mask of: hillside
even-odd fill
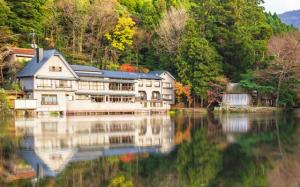
[[[285,12],[285,13],[279,15],[279,16],[283,22],[290,25],[294,25],[296,27],[300,28],[300,10],[296,10],[294,11]]]

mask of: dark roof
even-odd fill
[[[78,65],[70,65],[73,70],[76,71],[83,71],[96,72],[100,72],[101,70],[95,67],[90,66]]]
[[[67,62],[61,53],[54,49],[50,50],[44,50],[43,52],[43,56],[42,60],[38,63],[36,62],[37,60],[37,56],[35,55],[32,59],[32,60],[28,62],[25,66],[17,75],[17,77],[29,77],[34,76],[41,67],[52,57],[56,55],[60,57],[65,64],[74,75],[77,79],[78,78],[74,71],[72,69]]]
[[[152,74],[157,76],[161,76],[163,73],[167,73],[168,74],[175,80],[175,78],[172,74],[165,70],[157,70],[155,71],[151,71],[147,74]]]
[[[37,63],[36,60],[37,57],[35,55],[32,60],[28,62],[24,68],[18,73],[17,77],[22,77],[33,76],[48,60],[53,56],[58,53],[56,50],[45,50],[43,53],[43,60],[42,58],[41,62]]]
[[[112,71],[103,71],[104,73],[104,77],[112,78],[116,78],[133,79],[150,79],[159,80],[162,79],[158,76],[152,74],[140,73],[128,72]]]
[[[69,65],[64,58],[57,50],[53,49],[54,50],[45,50],[43,53],[43,57],[40,63],[36,63],[36,56],[34,56],[32,60],[28,62],[24,68],[18,73],[17,77],[27,77],[34,76],[39,69],[53,56],[55,55],[59,55],[63,60],[66,65],[71,69],[72,73],[76,74],[75,77],[78,78],[77,76],[82,77],[97,77],[102,78],[123,79],[129,79],[133,80],[140,79],[146,79],[161,80],[160,74],[164,72],[168,72],[166,71],[154,71],[147,73],[124,72],[117,71],[113,71],[101,70],[95,67],[90,66],[76,65]],[[171,74],[170,75],[173,77]]]
[[[125,72],[117,71],[113,71],[101,70],[97,68],[90,66],[75,65],[71,65],[72,68],[76,73],[79,77],[96,77],[103,78],[122,79],[130,79],[134,80],[139,79],[150,79],[159,80],[162,79],[158,76],[154,74],[145,73]]]

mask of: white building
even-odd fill
[[[248,92],[241,88],[239,84],[237,83],[229,83],[227,86],[226,92],[222,95],[222,105],[229,107],[241,107],[250,106],[252,102],[252,98],[250,94]]]
[[[58,112],[66,114],[70,114],[82,112],[121,112],[164,111],[170,109],[170,105],[174,103],[175,99],[174,88],[174,77],[166,71],[158,71],[146,73],[135,73],[101,70],[92,66],[70,65],[58,51],[54,50],[43,51],[42,49],[37,49],[35,57],[22,69],[18,75],[22,89],[27,95],[26,99],[22,100],[15,100],[15,110],[33,110],[38,114],[42,114],[52,112]]]

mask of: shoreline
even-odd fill
[[[248,106],[246,107],[219,107],[215,108],[214,112],[219,113],[227,112],[228,113],[264,113],[279,112],[283,111],[283,108],[273,107],[256,107]]]

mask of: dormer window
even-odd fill
[[[62,67],[58,66],[49,66],[49,71],[52,72],[62,72]]]

